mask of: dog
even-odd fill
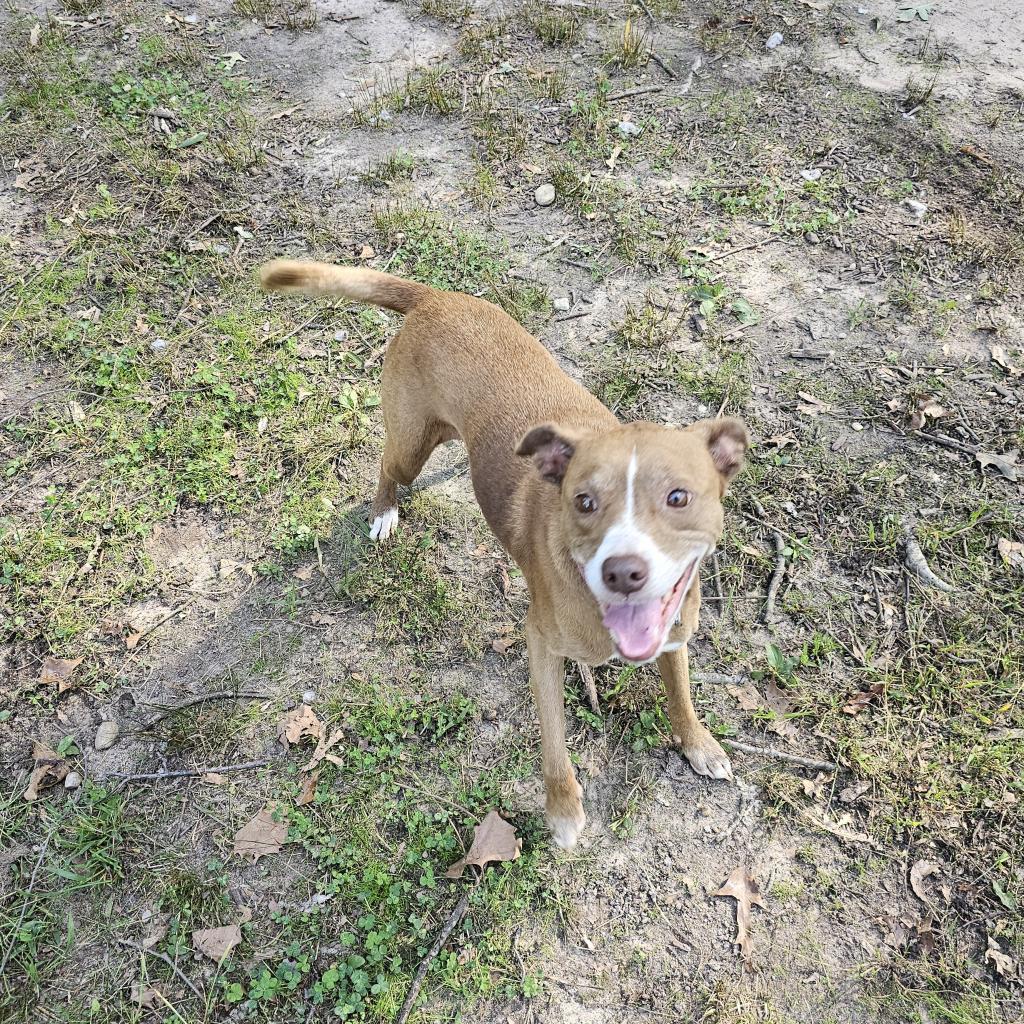
[[[277,259],[261,267],[260,280],[264,290],[345,297],[403,313],[407,319],[386,350],[380,385],[385,436],[379,481],[370,516],[370,537],[384,543],[398,527],[398,487],[412,485],[436,445],[460,438],[467,448],[474,492],[489,527],[522,571],[530,593],[526,625],[530,682],[539,715],[547,819],[554,842],[565,850],[574,846],[587,818],[565,744],[564,659],[597,666],[615,658],[637,666],[656,661],[666,688],[673,740],[697,773],[717,779],[732,778],[729,757],[695,715],[690,688],[686,645],[697,625],[700,601],[699,568],[722,536],[725,489],[742,464],[749,443],[746,428],[737,418],[704,419],[681,430],[645,422],[622,424],[600,401],[561,370],[552,355],[514,319],[491,303],[367,269]]]

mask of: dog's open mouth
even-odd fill
[[[628,661],[637,662],[648,661],[656,655],[664,642],[665,636],[694,577],[701,559],[695,556],[690,562],[672,589],[661,598],[639,603],[628,602],[602,605],[603,624],[609,631],[621,656]]]

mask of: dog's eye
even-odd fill
[[[667,499],[667,505],[674,508],[682,508],[688,505],[692,499],[692,495],[689,491],[682,489],[675,489],[668,494]]]
[[[576,495],[574,499],[575,508],[581,513],[586,514],[593,513],[597,508],[597,502],[588,494],[582,493]]]

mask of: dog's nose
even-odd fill
[[[640,556],[631,555],[608,557],[602,564],[602,578],[605,584],[610,590],[627,596],[638,591],[646,584],[648,577],[648,565]]]

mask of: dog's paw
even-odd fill
[[[375,541],[380,542],[387,540],[397,527],[399,517],[397,507],[391,507],[375,518],[370,525],[370,538]]]
[[[681,751],[697,774],[720,780],[731,780],[733,776],[730,760],[724,749],[706,730],[702,730],[695,740],[688,744],[678,743]]]
[[[546,809],[546,817],[554,844],[565,851],[574,847],[586,823],[586,816],[579,796],[575,794],[567,794],[560,796],[549,796]]]

